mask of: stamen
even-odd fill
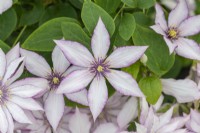
[[[0,90],[0,98],[2,98],[3,94],[2,90]]]
[[[99,72],[103,72],[104,70],[103,69],[105,68],[100,65],[97,67],[97,71]]]
[[[58,77],[53,77],[52,81],[54,85],[55,84],[59,84],[60,81]]]
[[[178,35],[178,31],[176,29],[172,28],[170,29],[169,29],[168,33],[168,37],[172,39],[176,39]]]

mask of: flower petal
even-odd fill
[[[169,53],[172,54],[177,46],[179,46],[174,42],[173,42],[169,39],[166,37],[164,37],[164,39],[169,49]]]
[[[178,27],[180,34],[179,32],[180,36],[189,36],[194,35],[200,32],[200,22],[199,24],[200,19],[200,15],[196,16],[194,16],[187,19],[180,24],[179,29]]]
[[[6,57],[4,53],[0,47],[0,79],[1,81],[3,77],[6,69]]]
[[[164,37],[166,35],[165,31],[161,28],[161,26],[157,24],[157,25],[150,26],[151,30],[152,29],[159,34],[163,35]]]
[[[54,70],[54,72],[59,73],[61,74],[65,72],[70,65],[69,61],[68,61],[58,46],[55,46],[55,47],[52,53],[52,58]]]
[[[155,5],[156,13],[155,23],[159,25],[163,31],[167,31],[168,27],[167,28],[167,24],[164,13],[161,6],[158,4]]]
[[[32,123],[21,108],[17,105],[11,102],[9,102],[7,101],[6,105],[9,111],[12,115],[12,116],[17,122],[22,123],[27,123],[31,124]]]
[[[57,45],[63,52],[63,53],[69,61],[71,63],[74,65],[85,67],[89,67],[94,60],[93,56],[92,55],[86,47],[85,47],[81,44],[77,42],[61,40],[54,40],[54,41]]]
[[[12,0],[1,0],[0,3],[0,15],[11,7],[13,2]]]
[[[99,18],[98,22],[94,30],[94,31],[91,41],[91,45],[94,56],[97,59],[103,59],[105,58],[110,46],[110,37],[108,32],[101,18]]]
[[[16,95],[24,98],[29,98],[34,96],[44,91],[44,89],[42,88],[31,85],[21,85],[23,86],[13,87],[15,88],[10,88],[10,94]]]
[[[8,124],[8,128],[7,133],[13,133],[14,129],[14,124],[13,119],[10,113],[6,107],[4,107],[3,110],[6,116]]]
[[[123,72],[124,71],[110,70],[110,72],[106,73],[106,77],[110,83],[116,90],[125,95],[135,96],[142,97],[144,96],[139,87],[138,86],[137,82],[132,78],[132,76],[127,73]]]
[[[76,66],[72,65],[72,67],[71,65],[63,75],[65,77],[72,72],[77,70],[81,70],[86,69],[84,67]]]
[[[110,66],[108,67],[113,68],[120,68],[129,66],[137,61],[144,53],[148,47],[146,46],[128,46],[126,47],[122,47],[118,48],[115,50],[113,52],[106,60],[105,62],[108,62]]]
[[[147,128],[144,126],[140,124],[136,123],[134,124],[136,124],[137,132],[138,133],[147,133]]]
[[[144,125],[148,115],[149,110],[148,101],[147,103],[146,98],[141,98],[140,103],[141,112],[139,121],[141,125],[142,123]]]
[[[56,130],[60,121],[62,117],[63,116],[65,103],[64,102],[64,98],[62,94],[57,94],[53,91],[50,91],[46,100],[45,101],[44,106],[46,115],[49,122],[53,128],[55,130]]]
[[[8,129],[8,125],[9,127],[6,115],[4,111],[3,110],[2,106],[0,104],[0,129],[1,133],[7,133]]]
[[[20,106],[21,108],[29,110],[43,110],[40,104],[39,104],[34,100],[31,98],[24,98],[17,96],[12,95],[11,99],[9,100],[12,102]]]
[[[88,106],[88,104],[87,91],[88,90],[85,89],[81,90],[81,91],[69,94],[65,94],[67,98],[71,100],[72,101],[79,103],[83,105]]]
[[[153,104],[153,109],[157,111],[158,110],[159,110],[163,102],[164,98],[164,97],[165,96],[161,95],[158,100],[156,104],[154,106]]]
[[[177,54],[186,58],[192,59],[195,60],[200,60],[200,47],[195,41],[183,38],[178,39],[176,42],[178,45],[178,46],[175,51],[176,51]]]
[[[8,52],[6,55],[7,65],[7,66],[14,60],[15,60],[20,57],[20,48],[19,43],[9,51]]]
[[[29,72],[37,76],[45,78],[47,76],[51,74],[51,69],[49,65],[43,57],[34,52],[23,49],[20,49],[20,51],[21,55],[25,57],[25,65]]]
[[[175,28],[179,26],[181,22],[187,18],[189,14],[188,13],[188,8],[187,4],[185,0],[179,0],[179,2],[175,8],[170,12],[168,19],[168,26],[171,27],[175,27]]]
[[[126,128],[131,121],[132,120],[136,117],[137,117],[138,102],[136,98],[135,97],[131,97],[125,104],[122,109],[119,113],[117,117],[117,122],[119,126],[120,129],[122,129]]]
[[[88,95],[88,99],[89,105],[94,121],[96,120],[96,119],[102,111],[107,101],[108,97],[108,92],[106,82],[104,77],[100,76],[96,76],[92,82],[89,89]]]
[[[72,93],[77,92],[87,87],[89,83],[90,83],[94,76],[95,75],[88,70],[89,69],[83,69],[85,70],[80,70],[74,71],[67,76],[67,77],[63,79],[59,86],[57,90],[57,93]]]
[[[90,131],[91,123],[89,119],[89,116],[86,114],[80,112],[78,108],[76,108],[76,111],[74,115],[72,115],[69,121],[69,128],[71,132],[72,133],[89,133]]]
[[[15,80],[20,77],[23,72],[24,66],[24,62],[23,64],[24,57],[20,57],[22,58],[19,58],[15,60],[12,61],[8,66],[5,74],[3,79],[3,83],[5,83],[9,80],[12,80],[8,82],[12,83],[11,82],[11,81],[13,82]]]
[[[117,133],[118,129],[118,128],[115,124],[111,123],[105,123],[103,124],[102,124],[98,127],[97,128],[94,132],[95,133]]]
[[[200,98],[200,92],[195,82],[189,79],[180,80],[168,79],[162,79],[163,91],[165,94],[170,95],[175,97],[179,103],[182,103],[191,102]]]

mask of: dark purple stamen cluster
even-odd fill
[[[109,72],[109,66],[108,62],[103,61],[105,60],[99,59],[98,60],[93,62],[92,65],[92,67],[90,69],[91,72],[96,74],[98,76],[103,75],[101,76],[105,76],[105,73],[108,72]]]
[[[49,75],[49,77],[47,78],[49,82],[49,85],[51,89],[57,89],[60,84],[60,82],[61,82],[63,78],[62,74],[55,73],[51,73],[53,74]]]

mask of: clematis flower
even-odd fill
[[[53,130],[51,127],[51,125],[47,119],[45,113],[40,111],[34,111],[29,113],[29,115],[32,119],[33,123],[31,124],[24,124],[16,123],[15,126],[15,130],[20,133],[52,133],[70,133],[69,130],[69,123],[70,117],[74,114],[74,110],[73,109],[69,107],[65,107],[65,110],[62,119],[60,121],[56,130]]]
[[[161,3],[166,6],[166,7],[170,9],[174,9],[176,6],[178,2],[178,0],[161,0]],[[192,15],[194,15],[194,11],[196,7],[196,5],[195,0],[186,0],[186,1],[188,5],[189,14]]]
[[[198,111],[191,109],[190,114],[190,119],[186,124],[186,126],[189,131],[189,133],[199,133],[200,131],[200,113]]]
[[[41,83],[39,81],[38,83],[34,85],[29,82],[32,80],[36,80],[33,78],[29,78],[16,81],[21,75],[23,73],[24,65],[24,57],[19,57],[19,44],[18,44],[5,55],[3,51],[0,48],[0,132],[3,133],[13,133],[14,127],[13,120],[14,120],[20,123],[31,123],[30,119],[27,116],[24,111],[25,110],[43,110],[41,106],[31,97],[33,97],[43,91],[43,88],[36,86]]]
[[[78,67],[72,66],[68,69],[70,65],[69,61],[66,59],[58,47],[55,47],[52,53],[53,69],[52,71],[50,67],[46,61],[43,57],[33,52],[22,49],[20,51],[21,55],[25,57],[25,65],[28,71],[33,74],[39,77],[41,77],[40,79],[44,80],[46,84],[47,88],[44,97],[43,96],[44,102],[44,107],[47,118],[49,122],[52,126],[55,131],[63,115],[65,105],[64,98],[63,94],[58,94],[55,92],[60,84],[62,83],[64,78],[70,73],[75,70],[79,69]],[[88,105],[87,96],[87,90],[83,88],[82,87],[82,91],[75,93],[71,94],[65,94],[66,97],[71,100],[79,103],[84,105]]]
[[[13,2],[12,0],[1,0],[0,3],[0,15],[7,10],[12,6]]]
[[[177,54],[186,58],[197,60],[200,60],[200,48],[197,43],[192,40],[185,38],[185,37],[189,36],[194,35],[200,32],[200,22],[199,24],[200,19],[200,15],[191,17],[188,17],[188,11],[187,4],[185,0],[179,0],[179,2],[175,8],[170,13],[168,19],[168,25],[165,19],[164,13],[161,6],[157,3],[155,7],[156,9],[156,14],[155,25],[151,26],[151,28],[159,34],[163,35],[163,37],[166,43],[169,48],[170,54],[174,52],[174,49]]]
[[[195,82],[189,79],[178,80],[172,79],[162,79],[163,91],[165,94],[173,96],[177,99],[178,103],[181,103],[192,102],[192,101],[200,99],[200,90]]]
[[[173,112],[173,110],[174,106],[173,106],[166,112],[162,114],[156,114],[152,107],[148,107],[148,104],[144,98],[142,102],[141,115],[139,120],[140,124],[136,122],[137,133],[187,133],[187,130],[183,128],[185,124],[189,119],[189,117],[188,116],[182,117],[176,117],[172,118]]]
[[[120,112],[117,117],[117,124],[109,122],[110,123],[104,123],[98,126],[96,130],[92,133],[127,133],[125,132],[129,133],[125,130],[127,130],[128,125],[131,121],[137,117],[138,101],[135,97],[131,97],[124,106]]]
[[[63,52],[66,57],[72,64],[77,66],[82,67],[82,70],[78,70],[71,73],[65,78],[58,88],[57,93],[71,93],[79,91],[83,88],[88,86],[88,85],[92,80],[92,82],[89,88],[88,97],[89,106],[95,121],[96,119],[103,109],[107,101],[108,97],[108,92],[105,77],[109,81],[112,86],[119,92],[125,95],[137,96],[140,97],[144,96],[140,90],[136,81],[132,77],[132,76],[124,72],[117,70],[112,69],[115,68],[121,68],[126,67],[132,64],[138,60],[144,53],[148,46],[131,46],[123,47],[115,49],[113,53],[110,56],[106,57],[108,51],[110,46],[110,37],[108,32],[104,24],[100,18],[94,30],[94,33],[92,37],[91,46],[93,52],[93,56],[89,51],[89,50],[79,43],[71,41],[57,40],[55,42],[60,48]]]

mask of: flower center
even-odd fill
[[[53,77],[52,81],[54,85],[55,84],[59,84],[60,82],[59,78],[57,77]]]
[[[98,73],[99,72],[103,72],[104,66],[103,68],[100,64],[97,68]]]
[[[53,89],[57,89],[60,84],[61,80],[62,82],[63,76],[57,73],[51,73],[53,74],[49,75],[48,79],[50,88]]]
[[[168,30],[168,37],[171,39],[176,39],[178,35],[178,31],[174,28],[172,28]]]
[[[104,60],[99,60],[97,61],[96,61],[92,63],[92,67],[90,69],[91,72],[94,73],[99,76],[101,75],[105,76],[103,75],[107,72],[109,72],[109,67],[108,63],[104,62]]]

